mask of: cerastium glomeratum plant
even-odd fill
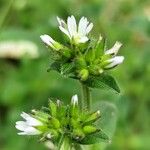
[[[58,100],[55,101],[49,100],[48,106],[46,109],[45,107],[40,110],[32,110],[30,114],[22,112],[21,116],[25,121],[16,121],[16,128],[20,130],[19,135],[38,135],[41,142],[51,142],[51,149],[66,150],[77,149],[85,149],[82,145],[86,145],[98,143],[103,140],[103,141],[108,142],[111,140],[103,131],[99,125],[98,127],[95,123],[101,116],[100,110],[92,111],[91,108],[92,105],[90,88],[108,88],[113,90],[119,93],[120,91],[118,86],[114,78],[107,73],[109,69],[112,69],[117,66],[123,62],[124,58],[123,56],[116,56],[122,44],[117,41],[112,48],[108,49],[106,47],[106,41],[100,34],[98,40],[93,39],[88,36],[93,27],[93,23],[91,23],[84,17],[82,17],[77,26],[76,20],[74,16],[68,17],[66,22],[58,17],[57,18],[60,30],[66,35],[67,39],[66,43],[63,44],[56,41],[48,35],[45,34],[40,36],[41,39],[48,48],[50,49],[51,57],[53,61],[50,65],[48,71],[54,70],[58,72],[62,75],[66,77],[76,79],[81,83],[82,87],[82,99],[78,100],[78,96],[74,95],[71,100],[71,103],[65,106],[62,101]]]

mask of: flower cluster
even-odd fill
[[[17,133],[20,135],[41,135],[41,140],[45,140],[43,141],[50,140],[57,145],[57,141],[60,141],[61,136],[65,136],[67,137],[73,142],[82,144],[82,141],[89,135],[93,135],[99,132],[103,132],[94,125],[94,122],[100,118],[100,111],[95,111],[97,112],[90,113],[86,111],[81,111],[78,105],[78,99],[77,95],[74,95],[71,100],[71,104],[66,106],[60,101],[58,99],[56,103],[55,103],[50,100],[49,103],[49,107],[44,109],[40,111],[34,110],[33,109],[30,115],[23,112],[21,115],[25,121],[17,121],[16,124],[16,128],[22,132]]]
[[[56,58],[54,64],[52,64],[51,68],[56,70],[63,74],[63,68],[67,65],[71,65],[70,70],[67,70],[67,75],[71,73],[71,77],[78,78],[78,79],[83,81],[87,80],[89,76],[101,75],[104,71],[105,70],[111,69],[115,67],[123,62],[124,58],[123,56],[116,56],[119,50],[122,45],[120,42],[116,42],[112,48],[110,49],[106,49],[106,41],[101,35],[98,40],[92,40],[94,39],[88,37],[89,32],[91,31],[93,27],[93,23],[91,23],[84,17],[81,18],[78,24],[78,26],[74,16],[70,16],[69,18],[68,16],[67,22],[66,22],[58,17],[57,18],[59,25],[59,29],[68,36],[69,44],[64,45],[54,40],[48,35],[41,35],[40,37],[47,47],[50,47],[54,53],[55,57],[52,58]]]

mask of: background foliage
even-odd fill
[[[101,90],[93,90],[92,92],[93,100],[96,105],[99,100],[106,100],[112,103],[113,107],[117,107],[117,114],[118,118],[117,125],[117,129],[112,139],[112,144],[108,144],[106,148],[108,150],[118,149],[125,150],[146,150],[150,149],[150,116],[150,98],[149,94],[150,88],[150,63],[149,59],[150,55],[150,2],[147,0],[142,1],[138,0],[82,0],[34,0],[30,1],[24,0],[15,0],[11,2],[10,0],[0,0],[0,41],[17,40],[28,40],[34,42],[38,47],[40,57],[36,59],[28,59],[27,57],[19,59],[0,58],[0,150],[31,150],[37,148],[42,150],[46,149],[42,144],[38,143],[34,138],[26,137],[21,137],[16,134],[17,132],[14,127],[15,121],[20,118],[19,114],[23,111],[27,112],[34,108],[39,108],[44,105],[46,106],[47,104],[48,97],[55,97],[61,99],[66,103],[70,101],[70,97],[76,93],[81,97],[79,86],[81,85],[75,80],[64,78],[55,72],[46,73],[50,60],[50,55],[40,40],[39,36],[44,33],[50,34],[58,40],[63,41],[56,22],[56,16],[59,16],[65,19],[67,16],[72,14],[79,18],[84,15],[91,20],[95,25],[92,31],[96,38],[101,33],[108,37],[109,44],[110,48],[115,42],[117,40],[121,41],[123,44],[120,54],[125,56],[125,62],[110,73],[114,75],[121,87],[121,93],[118,97],[117,93]],[[108,133],[114,129],[109,122],[114,117],[106,114],[108,124],[102,122],[102,126]],[[103,102],[99,108],[105,110],[105,102]]]

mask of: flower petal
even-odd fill
[[[105,55],[109,54],[112,55],[116,55],[117,54],[119,50],[122,45],[123,44],[117,41],[112,48],[106,51],[105,50]]]
[[[42,132],[38,130],[33,127],[29,127],[24,131],[28,134],[26,135],[37,135],[42,133]]]
[[[73,105],[79,104],[78,103],[78,98],[77,94],[73,96],[72,95],[71,102]]]
[[[71,36],[72,37],[77,34],[77,26],[76,21],[74,16],[71,16],[70,18],[69,16],[67,20],[68,30]]]
[[[106,66],[105,67],[106,69],[115,67],[116,66],[120,64],[124,61],[124,57],[122,56],[117,56],[108,60],[107,61],[109,64]]]
[[[86,34],[86,29],[89,22],[88,23],[87,19],[88,18],[82,17],[79,22],[78,31],[79,35],[85,36]]]
[[[16,123],[15,127],[19,130],[21,131],[25,131],[26,129],[27,127],[28,129],[28,125],[25,121],[24,123],[22,122],[21,124],[17,123],[19,124]]]
[[[43,123],[29,115],[23,112],[21,115],[26,121],[26,125],[27,124],[30,126],[39,126],[43,125]]]
[[[51,47],[54,48],[53,44],[56,42],[48,35],[45,34],[40,36],[41,39],[46,45]]]
[[[71,39],[71,35],[69,34],[68,30],[67,30],[61,26],[59,26],[59,29],[64,33]]]
[[[87,34],[91,31],[93,27],[93,23],[90,23],[86,29],[86,34]]]
[[[84,43],[88,41],[89,40],[88,37],[84,36],[85,37],[81,37],[79,40],[79,43]]]
[[[60,26],[64,28],[67,28],[67,25],[64,20],[58,17],[57,18],[57,22],[58,20],[59,26]]]

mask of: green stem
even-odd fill
[[[81,82],[82,90],[82,105],[84,106],[85,105],[90,112],[91,106],[91,95],[89,87],[88,87],[84,84]]]
[[[70,141],[68,137],[66,136],[65,136],[61,139],[61,141],[62,139],[61,144],[58,148],[58,150],[71,150],[71,146],[72,146]]]

